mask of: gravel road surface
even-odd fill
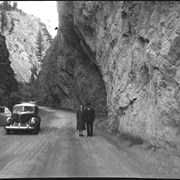
[[[0,127],[0,178],[12,178],[47,177],[137,177],[151,177],[180,178],[180,159],[176,156],[170,156],[159,154],[151,150],[146,150],[136,146],[129,146],[117,139],[117,137],[111,135],[101,129],[100,122],[103,119],[96,119],[96,122],[94,132],[94,137],[86,137],[86,132],[84,132],[85,137],[79,137],[78,133],[75,129],[76,125],[75,113],[68,111],[60,110],[56,110],[52,108],[42,107],[40,109],[40,114],[42,121],[40,134],[34,135],[29,132],[18,132],[6,135],[3,127]]]

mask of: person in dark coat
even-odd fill
[[[87,136],[93,136],[93,124],[95,120],[95,110],[89,106],[91,106],[91,104],[89,103],[86,104],[87,107],[84,113],[85,115],[85,119],[87,130]]]
[[[81,105],[80,104],[79,109],[76,114],[77,123],[76,130],[80,131],[79,132],[79,136],[83,136],[83,130],[87,130],[85,128],[85,120],[83,106]]]

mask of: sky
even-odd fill
[[[44,24],[46,24],[46,26],[49,32],[53,38],[57,34],[57,30],[55,30],[55,27],[58,27],[58,16],[56,3],[58,3],[55,1],[17,1],[18,5],[17,8],[20,9],[25,12],[25,13],[34,15],[35,17],[39,17]]]

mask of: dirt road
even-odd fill
[[[153,154],[155,152],[149,151],[141,150],[135,146],[128,147],[106,133],[103,132],[95,126],[94,137],[79,137],[75,129],[76,123],[75,114],[71,112],[59,110],[55,110],[50,108],[41,108],[40,114],[42,118],[41,130],[38,136],[23,132],[7,135],[6,136],[4,128],[0,126],[0,178],[48,177],[153,177],[180,178],[180,160],[178,157],[174,156],[163,158],[161,156]],[[99,119],[96,119],[96,124],[98,124]]]

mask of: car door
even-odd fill
[[[5,125],[5,121],[7,118],[7,117],[11,116],[11,111],[6,107],[0,107],[0,126],[4,126]]]

